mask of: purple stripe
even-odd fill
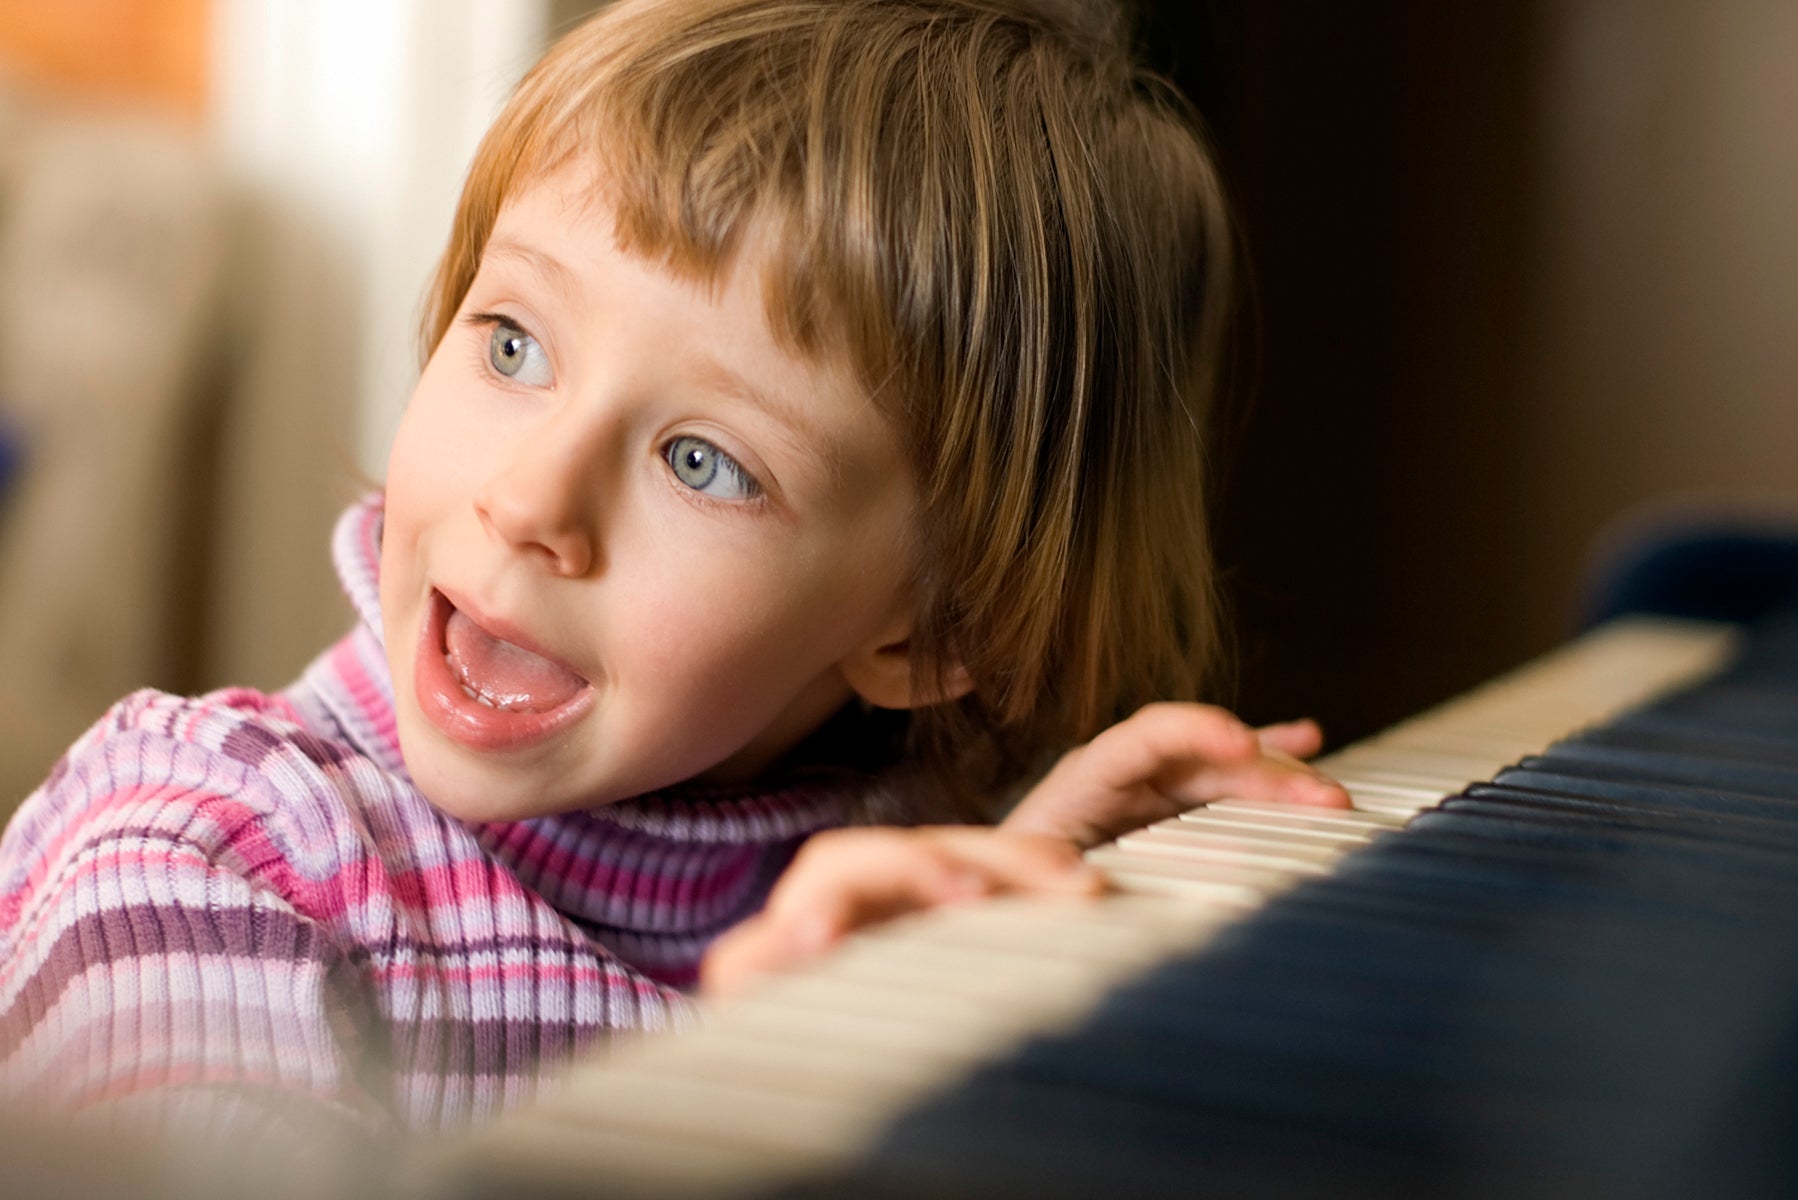
[[[604,837],[591,828],[564,829],[519,823],[481,825],[475,830],[484,848],[513,871],[521,883],[564,911],[647,932],[667,932],[735,923],[761,907],[765,897],[761,882],[765,861],[788,862],[800,839],[773,846],[690,845],[611,828]]]
[[[174,920],[168,908],[141,906],[82,917],[62,933],[0,1023],[0,1058],[11,1057],[61,1002],[71,982],[97,965],[139,962],[147,975],[156,971],[158,957],[174,961],[187,956],[226,956],[247,964],[262,960],[318,967],[320,990],[314,1010],[293,1013],[280,1006],[270,1008],[271,1026],[293,1030],[310,1017],[324,1028],[330,1010],[387,1043],[382,1057],[405,1071],[483,1079],[533,1073],[540,1060],[561,1061],[611,1030],[666,1024],[679,1006],[618,964],[598,963],[603,980],[593,996],[583,994],[591,986],[574,979],[542,980],[536,985],[539,996],[552,989],[565,995],[566,1015],[550,1021],[535,1013],[503,1016],[467,1015],[413,1016],[388,1024],[383,1038],[366,1018],[350,1018],[351,1012],[362,1007],[349,993],[366,991],[344,979],[333,989],[326,969],[332,957],[330,944],[306,923],[263,910],[211,910],[196,920]],[[155,1001],[171,1013],[200,1010],[226,1000],[241,1011],[243,997],[180,998]],[[583,1017],[582,1010],[598,1007],[595,1016]]]
[[[514,932],[449,940],[421,940],[398,928],[388,927],[377,938],[365,935],[340,949],[327,930],[296,914],[268,908],[211,908],[196,910],[161,904],[126,905],[80,916],[63,929],[42,957],[36,975],[23,983],[12,1009],[0,1017],[0,1058],[13,1050],[22,1034],[15,1031],[20,1004],[40,1013],[56,1003],[69,981],[97,963],[169,955],[219,956],[328,964],[338,957],[364,977],[399,968],[415,977],[469,970],[477,956],[548,961],[560,967],[589,967],[608,979],[606,987],[631,986],[630,969],[571,926],[546,935]],[[672,944],[665,938],[643,940],[658,947],[662,960],[652,964],[653,974],[663,974],[672,962],[697,962],[710,938],[697,937]],[[572,979],[541,984],[575,991],[588,985]]]
[[[362,930],[340,948],[329,929],[297,914],[269,908],[225,908],[189,909],[170,904],[127,905],[79,917],[62,930],[40,961],[37,977],[21,985],[21,996],[34,987],[60,993],[70,978],[97,962],[172,953],[327,962],[340,956],[346,965],[366,975],[400,971],[413,975],[438,975],[470,970],[476,957],[545,959],[559,966],[586,966],[603,975],[627,976],[631,969],[600,938],[617,937],[657,948],[655,968],[664,968],[671,962],[696,961],[726,925],[685,938],[648,937],[595,925],[591,934],[569,924],[555,930],[422,939],[398,926]],[[292,930],[293,936],[268,950],[269,938],[278,928]],[[11,1012],[0,1017],[0,1024],[12,1020]]]
[[[0,1019],[0,1059],[11,1055],[62,997],[71,982],[97,965],[177,956],[227,956],[241,960],[328,964],[334,956],[331,943],[315,926],[293,915],[267,909],[211,908],[197,912],[161,905],[136,905],[81,916],[64,929],[42,957],[37,972],[23,983],[16,998]]]

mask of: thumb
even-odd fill
[[[839,941],[843,933],[825,912],[790,912],[779,914],[765,911],[733,927],[714,942],[701,963],[700,991],[709,998],[716,999],[738,994],[761,976],[795,968],[813,960]]]

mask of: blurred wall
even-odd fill
[[[474,141],[544,39],[544,5],[528,0],[66,0],[47,6],[0,0],[0,305],[15,335],[0,362],[0,419],[19,428],[23,465],[0,509],[0,646],[10,685],[0,696],[0,815],[46,772],[55,755],[112,700],[141,685],[188,692],[230,683],[279,688],[349,623],[326,545],[335,513],[380,476],[387,440],[415,377],[417,308]]]
[[[250,402],[242,374],[270,328],[249,318],[264,290],[257,281],[252,209],[203,145],[209,12],[203,0],[83,0],[35,6],[0,0],[0,323],[10,332],[0,362],[0,413],[18,447],[19,468],[0,501],[0,655],[9,683],[0,696],[0,814],[41,777],[61,747],[123,692],[149,683],[178,688],[196,686],[208,659],[217,607],[211,552],[220,542],[220,465],[229,446],[235,454]],[[285,527],[260,529],[263,538],[279,539]]]
[[[1529,628],[1547,633],[1566,610],[1570,580],[1590,541],[1623,517],[1717,509],[1793,520],[1798,501],[1798,109],[1798,7],[1783,0],[1552,0],[1542,11],[1541,271],[1532,296],[1533,358],[1523,394],[1527,473],[1525,574],[1545,584],[1529,594]]]
[[[1220,423],[1220,547],[1241,644],[1238,701],[1253,718],[1316,713],[1339,740],[1372,730],[1551,646],[1573,631],[1587,555],[1627,514],[1697,501],[1794,517],[1798,411],[1791,398],[1798,194],[1798,85],[1788,67],[1798,46],[1798,7],[1769,0],[1544,0],[1515,4],[1161,2],[1146,5],[1146,50],[1193,95],[1213,129],[1247,243],[1253,286],[1234,363],[1238,401]]]

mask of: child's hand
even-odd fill
[[[728,932],[713,945],[702,966],[702,987],[710,996],[733,992],[763,973],[791,968],[817,957],[855,930],[908,912],[995,894],[1096,895],[1105,889],[1101,875],[1082,861],[1078,849],[1065,839],[976,827],[945,826],[909,829],[867,827],[822,832],[808,840],[773,890],[764,911]]]
[[[1319,751],[1323,736],[1314,722],[1303,720],[1253,730],[1224,709],[1198,704],[1150,704],[1064,756],[1000,825],[1000,829],[1064,839],[1087,848],[1208,801],[1234,797],[1334,808],[1350,806],[1345,790],[1298,760]]]

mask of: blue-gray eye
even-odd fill
[[[517,326],[502,320],[495,323],[489,341],[488,351],[489,361],[495,371],[508,378],[528,386],[547,387],[553,383],[553,377],[546,354],[535,337]]]
[[[663,447],[663,455],[677,479],[686,486],[711,498],[725,500],[750,500],[761,493],[760,484],[730,456],[708,441],[694,436],[682,436],[673,439]]]

